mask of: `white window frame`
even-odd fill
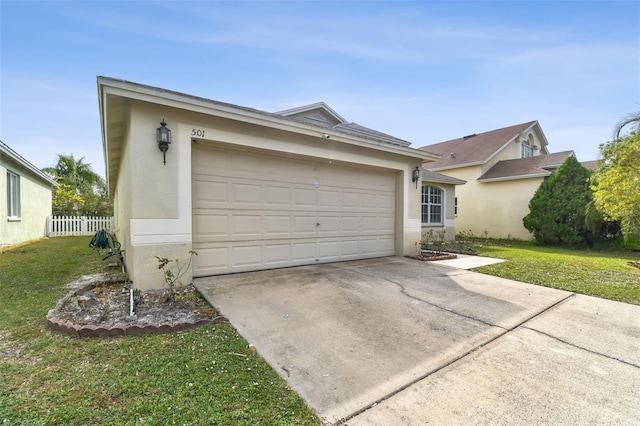
[[[527,140],[521,142],[521,158],[525,158],[532,157],[534,154],[534,149],[530,141],[527,138]]]
[[[422,224],[429,225],[442,225],[444,222],[444,191],[436,186],[424,185],[423,184],[421,194],[421,218]]]
[[[7,170],[7,216],[9,220],[15,220],[21,218],[20,198],[21,194],[20,187],[20,175]]]

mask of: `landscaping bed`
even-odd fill
[[[192,285],[177,289],[174,294],[170,294],[165,290],[147,291],[134,296],[135,313],[131,315],[131,300],[129,286],[124,277],[118,274],[97,274],[83,279],[70,285],[73,289],[59,301],[54,309],[50,310],[47,316],[47,323],[52,329],[81,337],[116,336],[172,332],[190,328],[222,319],[200,295]]]
[[[420,255],[410,256],[406,256],[406,257],[417,260],[424,261],[433,261],[454,259],[458,258],[456,254],[437,251],[427,250],[422,250]]]

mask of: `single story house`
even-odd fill
[[[395,255],[414,254],[422,233],[422,184],[443,189],[439,226],[453,234],[453,189],[457,181],[440,175],[440,181],[422,183],[420,173],[421,163],[436,160],[438,155],[410,148],[409,142],[347,121],[323,102],[275,113],[271,113],[112,78],[98,77],[99,107],[108,186],[114,202],[116,236],[122,245],[126,266],[137,289],[161,288],[163,281],[155,256],[186,261],[191,250],[195,251],[192,268],[182,281],[187,282],[193,277]],[[438,216],[427,202],[427,210],[433,210],[434,226]]]
[[[51,177],[37,168],[2,141],[0,141],[0,207],[0,248],[15,245],[46,237],[47,218],[52,212],[52,189],[58,185]]]
[[[421,150],[440,155],[439,159],[424,165],[428,170],[466,181],[465,185],[456,189],[456,230],[470,232],[477,236],[487,235],[492,238],[503,238],[529,240],[533,237],[524,226],[522,220],[529,212],[528,203],[544,179],[552,174],[569,156],[573,156],[573,150],[549,154],[547,140],[537,120],[482,133],[469,135],[443,142],[422,147]]]

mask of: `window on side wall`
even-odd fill
[[[421,202],[422,208],[422,224],[442,224],[443,222],[442,214],[443,210],[443,191],[437,187],[429,186],[422,186],[422,198]]]
[[[20,176],[8,171],[7,174],[7,215],[9,219],[15,219],[20,217]]]

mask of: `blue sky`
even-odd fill
[[[538,119],[553,151],[574,150],[581,161],[597,159],[599,144],[610,140],[613,126],[621,117],[640,109],[640,1],[441,2],[327,1],[190,2],[105,1],[49,2],[0,0],[0,138],[39,168],[54,165],[57,153],[84,157],[100,175],[104,173],[96,83],[98,74],[274,112],[323,100],[347,120],[408,140],[416,147]]]

